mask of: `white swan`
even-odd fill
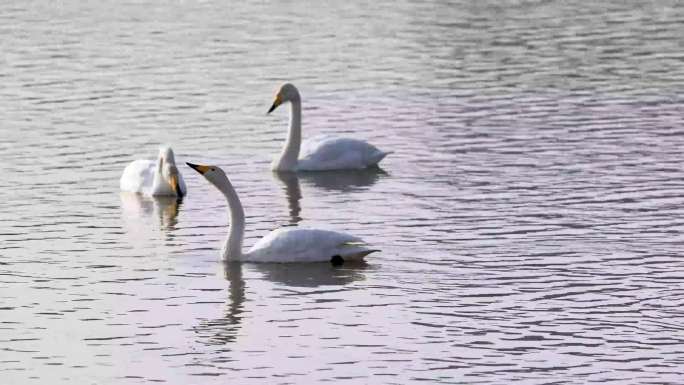
[[[350,138],[341,138],[326,136],[310,139],[302,143],[301,138],[301,100],[299,92],[293,84],[286,83],[279,90],[272,105],[268,111],[270,113],[283,103],[290,102],[290,120],[287,141],[279,157],[271,165],[273,171],[309,171],[355,169],[362,169],[375,166],[390,152],[384,152],[364,141]]]
[[[346,261],[360,261],[367,255],[377,250],[369,249],[361,239],[344,233],[319,229],[281,228],[273,231],[255,243],[249,251],[242,253],[242,247],[245,225],[245,217],[243,209],[237,194],[223,170],[216,166],[209,166],[186,163],[201,174],[219,190],[223,193],[227,200],[230,220],[230,229],[222,251],[223,259],[227,261],[237,260],[251,262],[330,262],[334,264],[340,264]]]
[[[124,170],[120,180],[120,189],[127,192],[140,193],[150,196],[172,196],[181,197],[187,194],[187,188],[182,176],[176,166],[173,152],[171,148],[167,147],[160,147],[157,161],[147,160],[136,160],[130,163]]]

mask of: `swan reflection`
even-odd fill
[[[388,175],[385,171],[379,168],[370,168],[372,169],[356,170],[324,171],[300,173],[290,172],[273,172],[273,176],[283,184],[289,212],[291,225],[295,225],[302,221],[301,212],[301,207],[302,193],[300,183],[300,179],[309,185],[331,191],[348,192],[363,189],[371,186],[383,177]]]
[[[202,343],[209,345],[225,345],[234,341],[237,337],[241,327],[242,315],[244,310],[245,294],[245,282],[243,278],[242,264],[238,262],[225,262],[224,267],[224,271],[225,277],[229,284],[229,288],[227,305],[222,316],[218,318],[206,319],[201,320],[198,325],[193,327],[194,332],[202,337]]]
[[[254,263],[224,262],[223,266],[225,278],[229,283],[228,298],[223,313],[219,318],[203,319],[197,325],[193,327],[193,331],[200,337],[202,344],[224,346],[233,342],[239,337],[245,310],[246,292],[246,283],[243,276],[244,269],[249,270],[251,279],[257,279],[260,274],[263,280],[294,288],[314,288],[324,286],[341,286],[365,279],[365,273],[371,266],[365,263],[346,264],[338,268],[327,263]]]
[[[302,219],[300,215],[301,209],[300,201],[302,197],[299,181],[297,174],[293,172],[274,172],[273,175],[283,183],[286,197],[288,202],[288,206],[290,217],[290,224],[294,225],[301,221]]]
[[[297,263],[285,264],[269,263],[249,264],[250,268],[262,275],[264,280],[291,287],[303,287],[336,286],[346,285],[356,281],[360,281],[365,279],[364,271],[370,267],[366,262],[357,262],[355,263],[347,263],[342,266],[337,267],[329,263]]]
[[[348,192],[352,191],[361,190],[370,187],[383,177],[388,175],[385,171],[379,168],[369,168],[371,169],[355,170],[325,171],[320,172],[302,173],[298,174],[304,183],[319,188],[332,191]]]
[[[157,217],[161,228],[167,230],[174,230],[178,222],[177,219],[181,202],[177,197],[146,197],[135,193],[123,192],[120,194],[121,200],[121,205],[124,218],[133,231],[139,226],[140,219],[144,219],[153,217]]]
[[[306,184],[326,190],[332,191],[347,192],[364,189],[370,187],[382,178],[388,175],[385,171],[379,168],[369,168],[371,169],[307,172],[296,173],[288,172],[274,172],[274,175],[284,183],[288,199],[297,201],[297,205],[302,196],[300,186],[300,180]]]

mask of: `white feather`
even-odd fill
[[[141,193],[145,195],[152,195],[152,186],[154,177],[156,162],[151,160],[142,159],[131,162],[124,170],[120,180],[120,189],[123,191],[137,193]]]
[[[308,262],[330,262],[333,256],[341,256],[345,261],[361,259],[371,251],[360,238],[344,233],[326,230],[287,227],[274,230],[261,239],[243,256],[244,260],[259,262],[281,262],[285,261]]]
[[[168,175],[157,175],[160,167],[159,163],[162,162],[162,168],[168,170],[173,168],[177,174],[179,189],[182,196],[186,195],[187,188],[181,173],[176,168],[173,152],[169,147],[161,147],[157,161],[142,159],[131,162],[124,170],[120,179],[120,187],[121,191],[143,194],[149,196],[176,196],[177,194],[173,189]]]
[[[302,145],[297,167],[298,170],[305,171],[335,170],[346,169],[362,169],[375,166],[387,155],[371,144],[361,140],[350,138],[343,138],[328,136],[321,136],[308,139]]]

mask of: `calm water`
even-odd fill
[[[218,1],[14,2],[0,8],[0,168],[0,374],[3,384],[113,384],[146,383],[195,384],[388,383],[586,384],[684,383],[684,259],[684,174],[682,167],[684,140],[684,4],[676,1],[425,1],[224,2]],[[172,144],[178,161],[209,162],[224,167],[238,190],[248,217],[246,246],[273,228],[289,225],[323,226],[360,235],[383,252],[372,255],[366,266],[224,265],[217,259],[228,221],[222,196],[186,166],[182,166],[190,194],[180,205],[119,194],[117,180],[128,161],[156,156],[158,144]],[[267,166],[284,141],[287,119],[285,108],[266,116],[277,86],[285,80],[298,84],[304,100],[304,134],[337,133],[363,138],[392,153],[383,163],[383,171],[278,177]]]

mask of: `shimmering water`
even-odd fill
[[[171,1],[67,2],[11,2],[0,7],[0,197],[0,374],[3,384],[117,384],[164,382],[172,384],[337,383],[587,384],[684,383],[684,259],[684,174],[681,170],[684,141],[684,5],[676,1],[377,1],[269,2]],[[248,217],[246,246],[271,229],[287,225],[324,226],[361,236],[383,251],[372,255],[366,266],[223,265],[217,258],[228,220],[221,195],[191,170],[182,166],[190,194],[180,205],[118,193],[118,176],[132,159],[154,157],[159,144],[172,144],[178,161],[215,163],[226,169],[241,197]],[[337,133],[367,139],[382,149],[395,151],[383,163],[383,171],[291,176],[273,175],[267,165],[283,143],[287,121],[285,109],[266,117],[276,87],[285,80],[298,84],[304,100],[304,134]]]

